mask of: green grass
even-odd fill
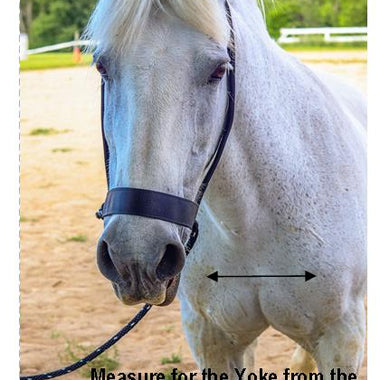
[[[56,148],[52,149],[52,152],[55,153],[67,153],[73,151],[73,149],[71,148]]]
[[[181,355],[179,354],[172,354],[171,357],[165,357],[161,359],[161,364],[165,365],[166,364],[172,364],[181,363],[182,359]]]
[[[38,222],[38,219],[36,218],[29,218],[24,216],[20,216],[20,223],[30,222],[35,223],[33,222]]]
[[[105,352],[89,363],[85,366],[79,369],[79,373],[82,377],[89,378],[91,377],[91,368],[95,368],[98,370],[102,368],[106,368],[106,372],[111,372],[117,369],[120,365],[118,352],[116,348]],[[63,353],[59,355],[62,364],[66,365],[70,363],[75,362],[87,355],[94,350],[94,347],[85,347],[75,342],[66,339],[66,347]]]
[[[362,46],[348,45],[348,46],[340,44],[326,45],[328,44],[322,45],[294,44],[285,44],[281,47],[290,53],[331,53],[331,59],[326,58],[327,54],[318,59],[318,55],[314,55],[309,58],[308,59],[307,54],[303,59],[304,62],[321,63],[348,64],[361,63],[367,63],[367,59],[366,55],[367,50],[366,46]],[[345,55],[334,56],[334,52],[347,52],[347,57],[343,56]],[[360,54],[357,56],[353,56],[349,54],[351,52],[356,52],[364,54],[364,57]]]
[[[67,239],[67,241],[72,242],[80,242],[82,243],[87,241],[87,236],[83,235],[77,235],[73,236]]]
[[[172,325],[166,325],[168,326],[164,326],[164,327],[160,329],[163,331],[167,333],[169,333],[173,331],[174,330],[174,326]]]
[[[61,333],[55,330],[54,329],[51,333],[51,339],[57,339],[61,337]]]
[[[60,130],[53,128],[49,128],[39,127],[31,130],[29,134],[31,136],[40,136],[53,135],[67,133],[71,131],[71,130],[68,129]]]
[[[34,70],[38,70],[55,68],[72,67],[87,66],[91,64],[92,60],[92,56],[87,54],[82,55],[83,59],[82,63],[77,64],[73,60],[73,53],[47,53],[34,55],[29,56],[25,61],[20,62],[20,71]]]
[[[367,49],[363,47],[353,47],[325,46],[315,46],[309,45],[283,44],[285,45],[280,45],[284,50],[289,51],[311,52],[321,52],[325,51],[329,52],[340,51],[345,51],[349,52],[356,51],[360,52],[362,51],[366,53]]]
[[[367,51],[367,45],[365,44],[349,45],[351,44],[339,44],[335,43],[329,44],[317,43],[319,44],[307,43],[296,43],[292,44],[279,44],[283,49],[289,51],[304,51],[306,52],[311,51],[315,52],[316,51]]]
[[[164,379],[167,380],[174,380],[173,374],[174,367],[172,368],[168,368],[164,369],[163,375],[164,373]],[[177,375],[175,377],[176,380],[178,378],[178,374],[184,373],[187,371],[182,371],[181,369],[177,368],[176,369]],[[183,377],[184,376],[180,377],[183,378]]]
[[[172,374],[172,369],[168,368],[170,369],[166,369],[164,373],[165,379],[166,380],[174,380]]]

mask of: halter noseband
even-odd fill
[[[102,219],[107,216],[124,214],[125,215],[133,215],[166,221],[188,228],[192,230],[190,237],[186,244],[186,253],[188,254],[195,243],[198,233],[198,226],[196,218],[199,207],[209,183],[216,169],[222,155],[232,127],[234,119],[235,101],[235,39],[230,7],[228,1],[226,0],[225,5],[226,12],[230,28],[230,44],[228,48],[228,52],[232,69],[227,72],[227,89],[228,101],[226,116],[224,122],[223,127],[211,164],[199,189],[195,201],[169,194],[151,190],[125,187],[120,187],[109,190],[105,201],[99,210],[96,214],[97,218]],[[102,133],[107,182],[109,189],[109,150],[105,135],[104,124],[104,94],[105,90],[104,81],[102,81],[101,91],[102,95],[101,106]]]

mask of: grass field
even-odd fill
[[[82,54],[83,61],[78,64],[74,62],[72,53],[48,53],[44,54],[41,54],[29,56],[27,60],[19,62],[21,71],[32,70],[37,70],[57,68],[81,66],[89,65],[92,61],[92,56],[87,54],[88,55]],[[342,51],[366,51],[366,47],[361,46],[339,45],[324,46],[308,45],[283,45],[282,47],[286,50],[292,52],[326,52],[333,51],[331,52]]]
[[[20,67],[21,71],[32,70],[36,70],[56,68],[69,67],[81,66],[88,65],[92,62],[92,56],[83,54],[82,57],[82,62],[78,64],[74,62],[72,53],[47,53],[45,54],[40,54],[29,56],[27,60],[20,62]]]
[[[288,51],[303,52],[309,52],[321,51],[325,52],[332,51],[330,52],[341,51],[367,51],[367,46],[363,44],[363,45],[338,44],[334,44],[328,45],[327,44],[321,45],[299,44],[279,44],[283,49]]]

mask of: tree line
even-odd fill
[[[73,40],[75,33],[81,33],[86,25],[90,15],[96,4],[96,0],[20,0],[20,27],[21,31],[28,33],[31,47],[36,47]],[[284,27],[309,27],[332,26],[367,26],[367,0],[266,0],[266,20],[270,34],[276,39],[279,35],[279,28]]]
[[[279,36],[279,29],[283,27],[338,27],[363,26],[367,26],[367,0],[274,0],[272,5],[268,4],[267,11],[267,23],[270,34],[276,38]]]

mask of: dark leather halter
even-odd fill
[[[199,189],[195,201],[191,200],[166,193],[159,192],[151,190],[125,187],[120,187],[109,190],[105,201],[99,210],[96,215],[99,219],[103,219],[108,216],[119,214],[140,216],[170,222],[191,229],[191,234],[185,246],[187,255],[194,245],[198,235],[198,225],[196,219],[199,206],[210,181],[216,169],[222,155],[234,121],[235,99],[235,39],[230,7],[227,0],[225,2],[226,12],[230,28],[230,43],[228,48],[228,52],[232,69],[227,72],[227,110],[222,131],[215,151],[212,157],[211,164]],[[104,154],[108,188],[109,188],[109,150],[105,135],[104,124],[104,94],[105,88],[104,81],[102,81],[102,98],[101,105],[102,131]]]

